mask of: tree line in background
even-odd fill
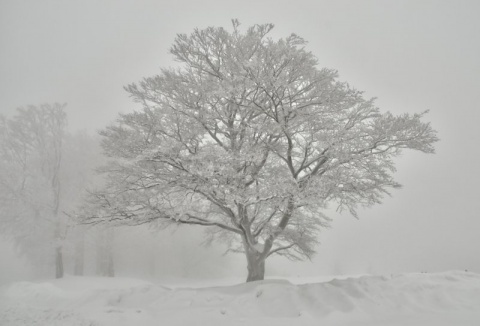
[[[63,104],[56,103],[19,108],[13,118],[0,117],[0,230],[12,240],[19,251],[38,267],[53,264],[55,268],[55,275],[58,279],[64,275],[65,254],[72,261],[74,274],[82,276],[84,268],[85,236],[95,243],[99,253],[97,267],[99,274],[113,275],[113,270],[109,263],[109,243],[111,235],[102,228],[88,230],[73,219],[71,215],[80,204],[85,195],[85,189],[98,183],[99,178],[94,172],[94,168],[102,163],[102,157],[97,138],[82,132],[72,134],[67,132],[67,118]]]
[[[198,266],[222,254],[221,249],[211,254],[195,245],[202,241],[201,236],[183,232],[166,233],[160,236],[154,230],[138,227],[133,230],[108,224],[92,225],[79,221],[77,217],[79,212],[89,207],[86,198],[90,191],[101,187],[104,182],[102,175],[97,172],[98,168],[105,164],[98,135],[91,135],[86,132],[69,132],[65,104],[44,104],[17,109],[16,115],[8,118],[0,115],[0,235],[13,243],[16,249],[33,267],[35,276],[50,276],[63,277],[64,273],[76,275],[91,275],[114,276],[117,271],[150,277],[191,276],[194,270],[212,275],[217,274],[214,270]],[[226,262],[216,260],[216,267],[224,276]]]
[[[117,122],[101,131],[101,146],[108,159],[101,167],[102,186],[87,194],[85,201],[81,201],[80,189],[85,189],[88,178],[75,178],[88,165],[78,165],[75,171],[61,171],[62,159],[81,159],[87,154],[79,137],[65,134],[66,118],[60,105],[33,107],[19,110],[15,119],[2,119],[2,206],[3,222],[19,240],[25,236],[22,224],[31,223],[31,233],[44,237],[55,257],[57,278],[62,275],[63,245],[65,238],[79,227],[63,212],[74,211],[66,203],[79,205],[76,222],[85,225],[132,226],[147,224],[161,229],[173,225],[205,226],[207,241],[219,240],[226,243],[230,251],[244,253],[247,264],[247,281],[263,280],[265,273],[265,260],[275,254],[294,260],[307,259],[314,254],[319,230],[329,224],[329,218],[323,213],[330,203],[356,216],[357,208],[378,204],[389,189],[401,186],[393,179],[394,159],[405,148],[433,154],[437,135],[428,122],[422,122],[423,114],[396,116],[388,112],[382,113],[370,99],[364,99],[362,93],[337,80],[337,71],[317,67],[318,62],[313,54],[305,50],[306,41],[293,34],[284,39],[274,40],[268,36],[274,25],[256,25],[241,33],[238,21],[233,21],[233,31],[212,27],[177,36],[171,52],[182,67],[177,69],[162,69],[161,73],[124,88],[141,108],[137,111],[121,115]],[[98,258],[108,263],[108,256],[99,252]],[[49,224],[50,234],[38,231]],[[64,196],[71,196],[72,200],[63,202]]]

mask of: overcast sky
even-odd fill
[[[122,87],[174,64],[168,50],[177,33],[190,33],[195,27],[222,26],[230,28],[232,18],[238,18],[244,27],[257,23],[275,23],[273,37],[283,37],[295,32],[310,42],[308,48],[318,57],[320,66],[337,69],[342,80],[365,92],[367,97],[377,97],[377,105],[383,110],[397,113],[431,111],[426,117],[439,132],[440,141],[435,156],[406,152],[398,161],[397,179],[405,188],[393,192],[393,198],[386,198],[383,205],[361,212],[359,221],[347,214],[334,215],[333,227],[320,234],[321,245],[313,263],[292,263],[276,262],[275,269],[299,274],[323,272],[333,268],[341,272],[365,272],[387,273],[465,269],[480,272],[480,168],[479,124],[480,120],[480,1],[385,1],[257,0],[229,1],[223,0],[177,1],[44,1],[0,0],[0,113],[10,115],[19,106],[49,102],[67,102],[70,126],[75,129],[97,130],[114,120],[119,112],[128,112],[136,108]]]

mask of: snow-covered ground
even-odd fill
[[[408,325],[437,326],[480,325],[480,274],[453,271],[441,273],[406,274],[389,276],[363,276],[340,279],[324,278],[320,280],[269,280],[245,284],[229,285],[233,280],[218,281],[219,287],[211,284],[180,284],[179,281],[161,285],[135,279],[119,278],[71,277],[43,282],[17,282],[0,287],[0,325],[43,325],[92,326],[99,325],[114,326],[131,325],[140,326],[163,325],[316,325]]]

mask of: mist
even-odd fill
[[[365,97],[377,97],[376,106],[396,114],[428,111],[427,119],[437,131],[440,139],[434,156],[407,152],[396,161],[396,179],[404,186],[384,199],[382,204],[359,211],[359,220],[347,212],[339,214],[332,205],[327,213],[333,220],[330,228],[324,228],[318,236],[320,243],[311,261],[293,262],[281,257],[270,259],[266,272],[269,276],[298,276],[366,274],[390,274],[408,272],[438,272],[452,270],[480,271],[480,229],[478,191],[480,150],[474,143],[480,137],[479,122],[480,52],[478,11],[480,7],[476,1],[400,1],[387,3],[383,1],[302,1],[293,3],[286,1],[246,1],[226,4],[220,1],[183,1],[169,2],[147,1],[62,2],[54,1],[1,1],[0,10],[0,114],[8,118],[15,117],[17,108],[46,103],[68,103],[65,109],[68,121],[65,131],[70,142],[62,162],[62,211],[75,216],[87,191],[103,183],[94,170],[104,163],[97,132],[117,120],[120,114],[139,109],[122,87],[157,73],[160,69],[176,65],[168,51],[177,33],[190,33],[195,27],[220,26],[229,27],[231,18],[238,18],[242,26],[274,22],[273,37],[282,37],[295,33],[309,41],[307,49],[317,56],[320,66],[338,70],[340,79],[365,92]],[[241,254],[224,254],[229,248],[223,244],[202,245],[205,241],[204,231],[201,227],[184,226],[162,229],[146,226],[116,226],[112,235],[106,235],[103,225],[82,229],[83,253],[83,275],[105,275],[98,268],[98,248],[105,237],[110,237],[109,253],[114,265],[114,275],[148,279],[243,278],[246,273],[246,260]],[[0,284],[15,281],[54,278],[53,254],[47,239],[21,246],[7,232],[1,235],[0,266]],[[63,238],[65,275],[75,275],[75,247],[79,240],[72,226]],[[55,232],[52,225],[42,224],[44,234]]]

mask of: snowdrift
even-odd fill
[[[431,274],[405,274],[393,276],[367,276],[317,283],[295,285],[286,280],[269,280],[231,286],[173,289],[140,280],[115,278],[68,277],[64,279],[38,283],[21,282],[3,286],[0,290],[0,325],[56,325],[105,326],[138,325],[145,326],[158,325],[344,325],[480,325],[480,274],[466,272],[447,272]]]

